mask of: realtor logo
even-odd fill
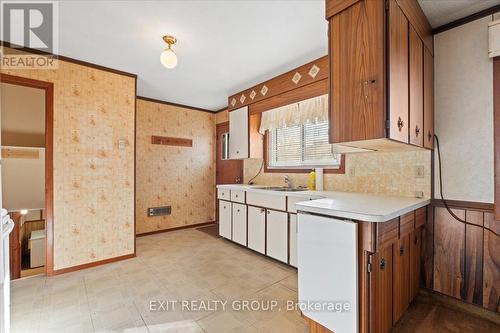
[[[6,66],[12,68],[39,68],[44,69],[48,68],[53,69],[57,58],[52,54],[57,54],[57,44],[58,3],[54,1],[1,1],[1,8],[2,17],[1,32],[2,41],[9,43],[9,48],[3,48],[2,53],[2,66]],[[19,52],[18,48],[28,48],[32,50],[32,54],[28,55]]]

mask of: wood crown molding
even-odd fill
[[[460,26],[482,18],[500,12],[500,4],[499,4],[476,13],[456,20],[445,24],[440,26],[433,29],[432,32],[435,35],[443,32]]]
[[[329,73],[328,56],[324,56],[292,70],[233,95],[228,97],[228,112],[275,96],[287,92],[327,78]]]
[[[21,46],[0,40],[0,44],[1,46],[17,50],[28,53],[42,55],[51,56],[55,56],[59,60],[75,64],[109,72],[120,75],[131,77],[137,80],[137,74],[135,74],[107,67],[93,63],[88,62],[68,57],[56,54],[46,52],[26,47]]]
[[[142,96],[136,96],[137,99],[150,102],[155,103],[166,105],[183,108],[192,110],[197,111],[205,112],[213,114],[214,114],[220,111],[213,111],[206,109],[201,108],[182,104],[170,102]]]

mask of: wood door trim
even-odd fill
[[[135,253],[125,255],[116,257],[114,257],[98,261],[88,263],[69,267],[55,270],[53,270],[51,276],[63,274],[80,270],[98,266],[106,264],[123,260],[130,259],[136,257]]]
[[[21,77],[5,74],[0,74],[0,82],[34,88],[43,89],[45,92],[45,193],[46,227],[46,275],[54,275],[54,256],[53,213],[54,188],[53,179],[53,143],[54,139],[53,132],[53,124],[54,120],[53,116],[54,108],[54,86],[52,82],[42,81]]]
[[[500,56],[496,56],[493,61],[493,86],[494,114],[494,212],[496,220],[500,220]]]

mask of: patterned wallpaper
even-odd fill
[[[137,99],[137,164],[136,177],[137,181],[136,204],[136,233],[139,234],[193,224],[213,221],[215,212],[215,114],[187,109],[169,105],[156,103]],[[180,147],[151,144],[151,135],[166,136],[193,139],[193,147]],[[152,217],[147,217],[147,208],[168,205],[172,207],[172,215]]]
[[[324,174],[324,190],[331,190],[382,194],[411,197],[415,197],[415,191],[422,191],[427,199],[431,197],[431,152],[423,151],[381,152],[359,153],[346,155],[346,174]],[[284,186],[284,174],[278,173],[263,173],[255,179],[254,183],[276,186]],[[246,182],[258,172],[263,159],[249,159],[244,161],[244,181]],[[289,174],[295,185],[308,185],[308,174]],[[424,166],[424,178],[416,178],[415,166]]]
[[[55,70],[11,70],[1,69],[3,73],[54,83],[54,258],[54,269],[60,269],[133,253],[134,249],[134,122],[135,78],[124,76],[59,60],[59,67]],[[124,140],[126,144],[122,151],[118,146],[118,140]]]

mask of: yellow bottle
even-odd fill
[[[315,189],[315,182],[316,174],[314,170],[309,173],[309,182],[308,187],[309,189],[314,191]]]

